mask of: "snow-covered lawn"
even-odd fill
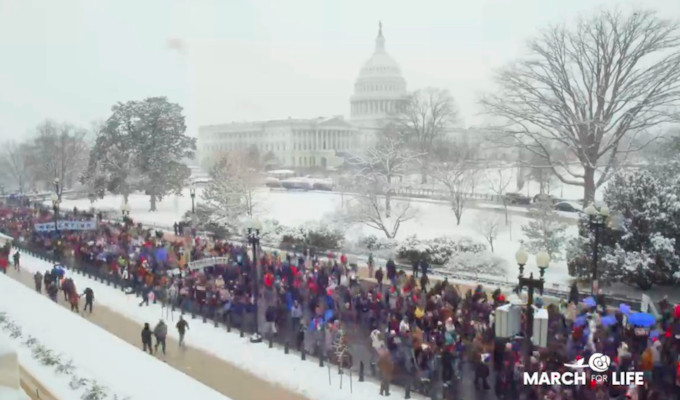
[[[291,354],[286,355],[282,349],[269,349],[265,343],[251,344],[247,338],[240,338],[237,332],[227,333],[225,329],[216,328],[211,324],[204,324],[198,320],[189,320],[190,327],[185,339],[188,345],[201,349],[227,361],[268,381],[278,383],[311,399],[338,400],[360,399],[364,400],[379,399],[379,384],[372,382],[359,383],[356,376],[353,377],[353,392],[350,393],[349,376],[344,376],[343,389],[339,390],[339,377],[336,369],[332,373],[332,386],[329,386],[328,370],[310,361],[301,361],[298,356]],[[130,297],[119,290],[80,275],[72,275],[78,287],[91,287],[96,295],[96,302],[110,308],[140,324],[156,321],[162,314],[166,320],[174,321],[179,317],[179,313],[165,314],[160,305],[151,305],[147,307],[139,307],[137,301],[130,301]],[[22,268],[32,272],[37,271],[44,271],[51,268],[51,264],[24,253],[22,257]],[[172,395],[168,396],[151,395],[144,399],[209,399],[213,397],[204,397],[197,392],[187,396]],[[178,340],[177,330],[170,328],[168,334]],[[160,380],[153,379],[149,382],[166,382],[166,379]],[[35,318],[34,324],[40,324],[40,318]],[[129,362],[120,365],[137,365]],[[138,350],[134,350],[139,355],[144,355]],[[129,368],[137,373],[141,370]],[[149,385],[154,388],[159,385]],[[42,314],[36,311],[35,315]]]
[[[441,236],[467,236],[478,241],[485,243],[484,238],[479,231],[480,221],[485,218],[497,218],[501,221],[499,234],[494,245],[496,255],[507,261],[506,276],[500,279],[516,280],[517,272],[514,255],[524,237],[520,227],[528,222],[529,218],[523,215],[527,210],[518,206],[510,208],[511,214],[507,225],[502,207],[488,206],[481,208],[469,208],[464,211],[460,227],[456,225],[455,217],[449,206],[444,202],[426,200],[422,201],[412,200],[412,207],[417,209],[417,217],[402,224],[396,239],[402,239],[413,234],[425,239]],[[332,192],[307,192],[285,191],[263,189],[256,192],[257,214],[262,219],[276,219],[283,225],[294,226],[313,220],[327,220],[347,202],[350,196]],[[139,222],[167,227],[180,220],[186,211],[191,209],[191,200],[188,189],[180,196],[169,196],[157,204],[158,212],[149,212],[148,196],[137,194],[131,195],[129,201],[132,218]],[[546,273],[546,280],[550,283],[565,285],[570,280],[565,261],[553,261]],[[93,204],[97,208],[119,210],[122,203],[122,196],[107,196]],[[382,235],[381,233],[363,226],[357,226],[347,230],[347,240],[354,240],[362,235],[371,234]],[[66,208],[76,207],[87,210],[91,205],[88,199],[64,200],[62,206]],[[566,230],[569,236],[576,236],[577,230],[575,222]],[[527,267],[527,272],[539,272],[531,258]],[[201,188],[197,189],[196,202],[200,202]],[[574,217],[564,212],[562,216]]]
[[[4,317],[20,330],[21,336],[4,329],[0,329],[0,336],[14,344],[19,354],[21,364],[54,395],[63,400],[79,399],[86,389],[92,387],[92,381],[106,388],[107,397],[97,397],[110,400],[189,399],[214,400],[229,400],[229,398],[176,370],[155,358],[149,356],[101,328],[80,317],[4,275],[0,275],[0,292],[2,296],[0,303],[0,312],[4,313]],[[47,350],[51,351],[65,363],[72,359],[72,374],[56,373],[56,366],[47,366],[32,356],[32,352],[27,344],[30,336]],[[26,265],[33,270],[46,270],[47,266],[27,256]],[[74,376],[91,382],[74,391],[71,385]]]

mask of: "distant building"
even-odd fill
[[[198,144],[198,156],[202,167],[207,168],[222,154],[237,150],[248,151],[254,147],[271,161],[269,167],[280,167],[300,169],[333,169],[343,164],[345,154],[361,151],[371,141],[375,134],[393,114],[397,112],[408,96],[406,85],[399,66],[385,51],[385,39],[380,25],[373,54],[361,69],[354,86],[354,93],[350,99],[350,121],[345,120],[342,116],[328,118],[279,120],[211,125],[199,127]]]
[[[255,147],[264,158],[272,160],[269,167],[283,167],[304,169],[317,168],[324,169],[339,167],[343,161],[343,154],[357,150],[357,131],[341,116],[331,118],[303,119],[294,119],[239,123],[204,126],[199,129],[199,150],[203,167],[208,166],[222,154],[237,150],[247,151]]]
[[[385,49],[385,40],[382,30],[382,24],[380,24],[378,35],[375,41],[375,51],[361,69],[354,86],[354,93],[350,100],[350,121],[361,131],[362,143],[367,143],[374,135],[391,117],[400,111],[408,97],[406,82],[402,75],[400,67],[394,59],[388,55]]]

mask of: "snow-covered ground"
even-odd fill
[[[351,393],[348,376],[344,376],[343,389],[339,389],[339,377],[336,370],[332,372],[331,385],[329,385],[328,370],[308,361],[301,361],[297,356],[290,354],[286,355],[282,349],[268,349],[266,344],[251,344],[247,338],[240,338],[237,332],[228,333],[223,329],[217,329],[211,324],[205,324],[189,320],[190,327],[185,339],[188,345],[201,349],[227,361],[268,381],[278,383],[311,399],[338,400],[367,400],[379,398],[379,384],[372,382],[357,383],[357,376],[353,377],[353,389]],[[147,307],[139,307],[137,301],[130,301],[130,297],[121,291],[83,276],[73,276],[78,287],[91,287],[96,294],[96,302],[108,307],[140,324],[156,321],[162,314],[166,320],[177,320],[179,313],[165,314],[160,305],[151,305]],[[22,258],[22,268],[32,272],[37,271],[43,272],[53,266],[49,263],[23,253]],[[180,391],[175,393],[192,393],[186,396],[175,395],[163,396],[156,394],[145,397],[145,399],[213,399],[201,396],[199,390],[195,393]],[[128,368],[130,373],[139,373],[148,369],[129,368],[130,365],[137,365],[130,361],[120,364]],[[168,335],[178,340],[178,335],[175,329],[169,329]],[[42,325],[41,318],[35,318],[32,326]],[[137,356],[153,360],[136,349]],[[99,338],[93,337],[84,343],[96,342]],[[60,330],[54,337],[54,341],[58,341]],[[64,329],[69,332],[68,323],[64,323]],[[50,301],[39,296],[33,296],[43,301]],[[42,315],[36,309],[34,315]],[[151,382],[167,382],[155,379]],[[86,324],[83,319],[75,318]],[[115,376],[113,371],[108,377]],[[21,304],[15,301],[11,304]],[[14,311],[19,315],[19,309]],[[98,348],[105,349],[105,345]]]
[[[70,386],[74,376],[106,387],[109,399],[132,400],[171,399],[229,400],[229,398],[178,371],[157,359],[149,356],[101,328],[80,317],[6,276],[0,274],[0,292],[2,296],[0,303],[0,312],[4,313],[5,321],[11,321],[14,326],[20,329],[21,336],[14,337],[10,331],[0,328],[0,336],[14,344],[19,354],[21,365],[54,395],[63,400],[78,399],[92,383],[75,390]],[[32,356],[32,352],[27,344],[30,336],[46,349],[52,352],[65,362],[72,360],[72,374],[56,373],[56,366],[47,366]],[[46,270],[47,266],[27,256],[26,266],[34,270]]]

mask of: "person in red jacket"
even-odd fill
[[[7,274],[8,262],[8,256],[4,254],[0,255],[0,271],[1,269],[4,274]]]

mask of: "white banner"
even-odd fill
[[[189,269],[193,270],[194,269],[199,269],[211,266],[218,265],[225,265],[229,263],[230,257],[211,257],[213,258],[208,258],[190,262],[189,265]]]
[[[97,225],[95,220],[82,221],[60,220],[56,222],[58,230],[68,231],[69,230],[96,230]],[[55,230],[55,222],[49,222],[47,223],[43,223],[35,224],[34,227],[35,231],[42,232],[49,232]]]

